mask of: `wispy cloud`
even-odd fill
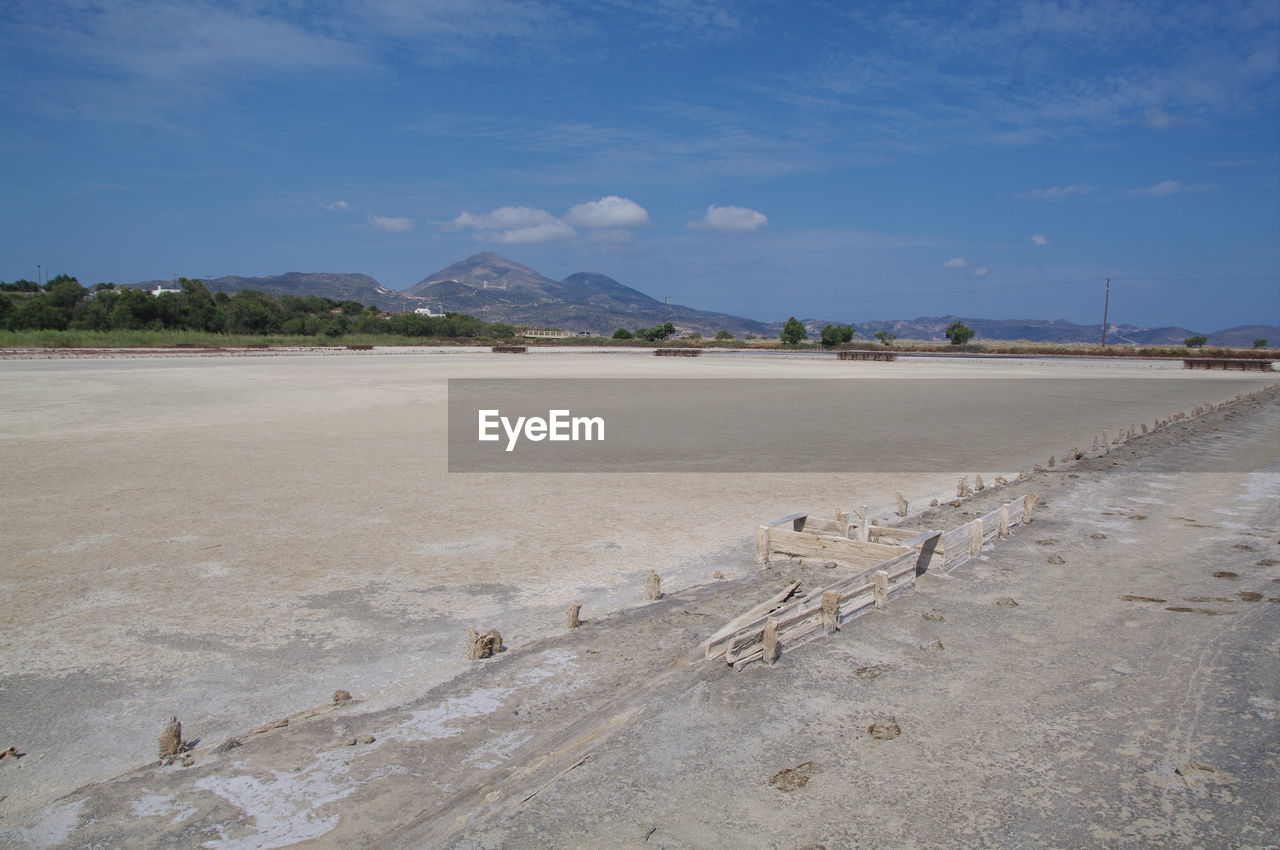
[[[373,215],[369,215],[368,220],[373,227],[390,232],[408,232],[413,230],[415,225],[413,219],[406,217],[388,217]]]
[[[956,257],[947,260],[942,263],[942,267],[950,269],[961,269],[966,268],[969,264],[965,258],[961,257]]]
[[[710,205],[702,218],[688,222],[686,227],[693,230],[710,231],[728,234],[744,234],[759,231],[768,224],[768,219],[764,214],[752,209],[740,207]]]
[[[1195,193],[1213,191],[1219,188],[1218,184],[1209,183],[1185,184],[1172,180],[1166,180],[1150,186],[1128,190],[1127,194],[1140,197],[1158,198],[1181,193]]]
[[[1050,243],[1046,236],[1042,234],[1033,234],[1030,238],[1030,242],[1034,245],[1040,247],[1048,246]]]
[[[1036,189],[1016,195],[1017,198],[1047,201],[1059,201],[1068,197],[1086,195],[1098,191],[1096,186],[1085,184],[1074,184],[1070,185]]]
[[[449,223],[453,229],[475,231],[480,238],[507,244],[538,244],[573,237],[575,230],[563,220],[542,209],[520,206],[505,206],[484,214],[462,213]]]
[[[984,266],[975,268],[970,272],[970,276],[977,278],[983,278],[987,276],[990,270]]]
[[[333,211],[344,211],[349,209],[349,205],[347,201],[343,200],[336,200],[338,201],[327,202],[321,204],[322,209]]]

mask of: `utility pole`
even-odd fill
[[[669,300],[670,296],[664,296],[664,323],[669,321]]]
[[[1101,344],[1104,348],[1107,343],[1108,318],[1109,306],[1109,299],[1111,279],[1107,277],[1104,300],[1104,312],[1102,324]]]
[[[41,264],[37,264],[37,280],[36,282],[38,286],[41,285],[42,272],[41,271],[42,267]]]

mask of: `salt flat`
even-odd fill
[[[477,351],[345,356],[167,357],[0,361],[0,532],[6,605],[0,616],[0,745],[16,745],[29,755],[0,775],[0,813],[26,808],[153,758],[155,737],[167,716],[178,714],[191,736],[214,740],[322,701],[342,687],[375,706],[395,704],[460,671],[465,627],[499,627],[513,647],[558,630],[562,605],[582,600],[587,618],[639,603],[644,571],[656,568],[671,591],[710,581],[715,569],[732,578],[752,569],[746,549],[755,523],[798,510],[868,505],[887,515],[899,490],[915,504],[953,491],[957,469],[905,474],[447,474],[445,384],[449,378],[870,378],[886,380],[868,414],[901,433],[900,410],[917,378],[1097,378],[1100,391],[1035,429],[994,421],[966,431],[964,439],[998,439],[1010,447],[1007,474],[1074,445],[1087,447],[1093,434],[1272,384],[1275,377],[1192,373],[1152,363],[904,360],[891,364],[709,355],[695,360],[565,349],[510,358]],[[1158,379],[1158,391],[1131,399],[1108,381],[1137,377]]]

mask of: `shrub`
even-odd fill
[[[945,329],[944,334],[950,341],[952,345],[960,346],[968,343],[975,333],[974,330],[968,327],[958,320],[953,322]]]
[[[780,334],[781,341],[788,344],[796,344],[803,340],[808,340],[808,335],[802,323],[792,315],[784,324]]]
[[[1195,336],[1191,336],[1184,339],[1184,345],[1189,348],[1202,348],[1208,341],[1208,337],[1201,335],[1197,335]]]

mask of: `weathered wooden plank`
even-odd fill
[[[769,615],[786,602],[800,585],[799,580],[791,583],[765,601],[731,620],[703,643],[704,657],[709,660],[723,653],[728,641],[743,625],[761,617]]]

